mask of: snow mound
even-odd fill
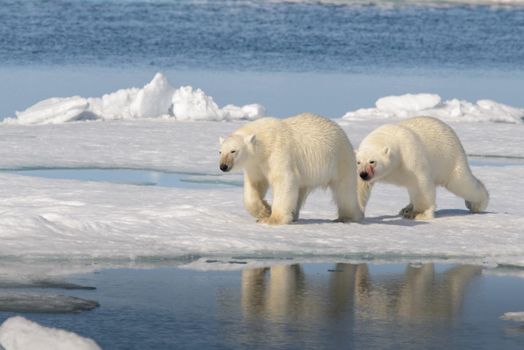
[[[507,312],[503,316],[499,317],[504,320],[508,320],[518,322],[524,322],[524,312]]]
[[[53,97],[39,102],[23,111],[16,113],[16,118],[7,118],[3,123],[10,124],[58,124],[67,122],[91,120],[123,120],[153,118],[173,118],[177,120],[204,120],[219,121],[242,120],[252,120],[265,116],[265,110],[263,106],[256,104],[242,106],[228,105],[221,109],[210,96],[206,95],[201,89],[195,89],[190,86],[183,86],[177,89],[172,86],[163,74],[157,73],[151,81],[142,88],[134,88],[122,89],[115,92],[94,98],[86,98],[77,96],[62,98]]]
[[[5,349],[12,350],[32,350],[36,349],[43,350],[102,350],[92,339],[82,337],[74,333],[59,329],[45,327],[19,316],[8,318],[0,327],[0,343]]]
[[[486,122],[519,123],[524,123],[524,109],[513,107],[490,100],[479,100],[475,104],[464,100],[454,99],[443,101],[439,95],[433,94],[406,94],[399,96],[389,96],[378,99],[375,104],[375,108],[361,109],[346,113],[342,118],[348,120],[362,120],[392,118],[406,118],[423,115],[430,116],[449,121]]]

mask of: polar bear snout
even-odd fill
[[[368,172],[367,171],[363,171],[361,172],[360,172],[359,176],[360,176],[362,180],[369,180],[370,176]]]
[[[375,173],[375,168],[371,165],[364,167],[359,173],[360,178],[363,180],[371,180],[373,177]]]
[[[220,170],[224,172],[229,172],[227,171],[231,170],[231,166],[230,168],[227,164],[223,163],[221,163],[219,167],[220,167]]]

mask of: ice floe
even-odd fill
[[[524,324],[524,312],[506,312],[502,317],[501,315],[501,319],[506,320],[508,320],[518,322],[523,322]]]
[[[150,82],[142,88],[131,88],[123,89],[99,97],[87,98],[78,96],[66,97],[53,97],[39,102],[20,112],[16,112],[16,118],[6,118],[3,123],[12,124],[56,124],[75,121],[96,120],[123,120],[153,118],[172,118],[178,120],[210,120],[214,121],[235,120],[251,120],[265,115],[265,108],[257,103],[243,106],[227,105],[221,109],[216,103],[211,96],[206,95],[201,89],[195,89],[189,85],[174,89],[163,74],[157,73]]]
[[[524,163],[515,162],[524,154],[524,145],[520,141],[524,124],[453,123],[453,126],[463,141],[467,152],[502,157],[515,157],[510,165],[475,165],[473,171],[487,186],[492,196],[487,214],[470,215],[462,200],[445,191],[439,191],[437,198],[437,218],[430,222],[414,222],[394,216],[408,199],[405,190],[385,185],[374,189],[364,224],[334,224],[335,209],[328,193],[315,191],[306,203],[301,221],[294,225],[273,227],[257,224],[242,207],[242,189],[237,186],[201,188],[142,186],[22,176],[4,171],[0,176],[0,240],[0,257],[20,262],[28,260],[41,267],[45,261],[66,261],[77,268],[88,262],[106,266],[152,261],[183,261],[200,257],[228,261],[233,257],[280,259],[334,259],[388,261],[441,261],[524,266],[524,195]],[[140,168],[182,172],[220,179],[238,179],[238,175],[218,175],[218,138],[236,129],[239,123],[180,122],[175,129],[168,121],[128,121],[120,122],[34,126],[0,126],[0,168],[52,167],[57,168]],[[382,124],[385,120],[363,121],[339,121],[355,145],[372,129]],[[67,270],[63,263],[58,269],[45,263],[50,268],[38,274],[52,275]],[[206,264],[211,270],[217,264]]]
[[[61,295],[49,294],[2,292],[0,292],[0,311],[5,312],[25,312],[48,313],[79,313],[79,312],[91,310],[99,306],[99,304],[95,301],[83,299],[75,297]]]
[[[374,108],[364,108],[349,112],[344,115],[342,119],[351,120],[362,120],[392,118],[405,118],[423,115],[436,117],[448,121],[487,122],[516,123],[523,123],[524,117],[524,109],[513,107],[490,100],[484,99],[473,103],[468,101],[456,99],[442,101],[442,99],[439,95],[422,93],[420,94],[407,94],[399,96],[389,96],[383,97],[377,100]]]
[[[103,120],[129,120],[164,119],[182,121],[220,121],[253,120],[267,115],[265,107],[257,103],[240,106],[229,104],[220,108],[213,98],[200,89],[189,86],[182,86],[176,89],[169,83],[163,74],[157,73],[151,81],[142,88],[127,88],[98,97],[52,97],[36,103],[23,111],[16,112],[16,117],[4,119],[3,124],[59,124],[78,121]],[[404,118],[420,115],[434,116],[447,121],[476,122],[524,123],[524,109],[511,106],[487,99],[472,102],[458,99],[443,100],[438,94],[420,93],[383,97],[377,100],[374,108],[364,108],[347,112],[342,118],[346,120],[362,120]]]
[[[47,327],[19,316],[15,316],[6,320],[0,327],[0,347],[9,350],[102,350],[94,340],[80,336],[74,333],[60,329]]]

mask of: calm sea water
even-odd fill
[[[159,268],[147,270],[107,270],[74,278],[73,282],[96,287],[96,290],[66,290],[59,293],[97,301],[101,305],[94,310],[75,314],[22,313],[24,317],[46,325],[68,329],[94,339],[105,349],[360,349],[461,349],[489,350],[493,349],[520,350],[524,347],[524,330],[521,324],[499,319],[506,312],[524,310],[524,278],[493,274],[477,266],[432,264],[406,265],[346,264],[330,264],[282,265],[265,268],[225,271],[193,271],[175,268]],[[0,321],[14,314],[0,311]],[[51,289],[42,293],[57,292]]]
[[[368,71],[372,69],[409,68],[426,68],[439,69],[446,67],[465,69],[477,68],[520,69],[524,68],[524,6],[503,7],[460,5],[447,5],[434,1],[429,5],[419,5],[408,2],[379,1],[368,3],[349,1],[339,1],[332,4],[319,2],[255,1],[223,1],[69,0],[52,1],[42,0],[1,0],[0,5],[0,61],[2,65],[50,65],[81,64],[107,66],[147,66],[225,70],[330,71]]]

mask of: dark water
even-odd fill
[[[57,1],[37,0],[0,0],[0,62],[4,65],[73,65],[82,64],[98,66],[148,66],[222,70],[277,71],[364,71],[397,68],[447,68],[470,69],[489,68],[518,70],[524,68],[524,6],[504,7],[457,5],[417,5],[406,3],[399,5],[379,1],[370,5],[348,1],[345,5],[275,1],[201,1],[61,0]]]
[[[75,314],[22,313],[25,317],[45,325],[64,328],[95,339],[104,349],[496,349],[524,349],[524,329],[521,324],[499,319],[505,312],[524,311],[524,278],[493,275],[477,266],[461,265],[445,265],[297,264],[244,270],[203,272],[172,268],[160,268],[148,270],[107,270],[77,278],[75,282],[97,287],[97,290],[69,290],[66,294],[99,302],[101,306],[91,311]],[[0,322],[16,313],[0,312]]]

